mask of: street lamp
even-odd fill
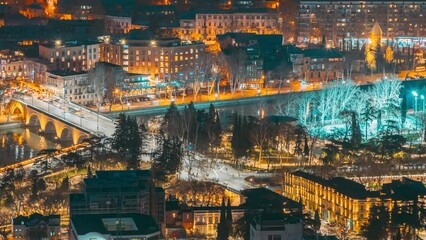
[[[259,88],[257,91],[258,96],[260,96],[261,90]]]
[[[129,110],[131,104],[130,103],[130,102],[127,103],[128,109]]]
[[[217,102],[218,98],[218,93],[215,93],[215,99]]]
[[[417,112],[417,101],[418,93],[416,91],[412,91],[412,95],[413,95],[415,100],[414,105],[414,112]]]

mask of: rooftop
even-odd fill
[[[394,198],[392,199],[403,200],[413,200],[418,198],[418,196],[425,196],[426,194],[426,188],[424,184],[422,182],[403,177],[402,180],[394,180],[390,183],[384,184],[382,188],[381,193],[386,195],[390,195]]]
[[[277,204],[284,205],[285,208],[292,209],[300,208],[301,207],[299,203],[277,193],[273,191],[266,188],[256,188],[252,189],[245,189],[240,193],[247,198],[244,204],[242,204],[243,207],[252,208],[262,208]]]
[[[229,14],[248,13],[275,13],[276,15],[276,10],[271,9],[267,8],[239,8],[237,9],[226,10],[214,9],[200,9],[196,11],[196,14]]]
[[[363,199],[369,197],[377,197],[379,196],[378,192],[369,191],[365,189],[365,186],[361,184],[351,180],[340,177],[330,178],[331,179],[326,179],[301,171],[297,171],[292,173],[293,175],[298,176],[317,183],[321,184],[321,185],[330,187],[334,189],[338,192],[345,195],[355,199]]]
[[[69,70],[49,70],[48,73],[58,76],[66,77],[67,76],[72,76],[85,74],[88,73],[84,71],[78,72],[73,71]]]
[[[51,226],[59,226],[60,222],[59,220],[61,216],[57,215],[52,215],[46,216],[36,213],[35,213],[28,216],[23,216],[21,215],[13,219],[13,225],[24,225],[28,227],[35,226],[42,222],[48,223]]]
[[[133,213],[124,213],[122,214],[88,214],[78,215],[71,217],[72,224],[78,235],[84,235],[90,233],[95,233],[106,234],[116,236],[123,236],[127,235],[128,236],[147,235],[156,233],[160,231],[155,221],[152,216],[143,214]]]
[[[68,47],[72,47],[90,45],[99,44],[99,42],[97,41],[65,41],[63,42],[58,40],[58,43],[57,41],[53,41],[47,44],[41,44],[44,46],[48,48],[55,48]]]

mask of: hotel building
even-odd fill
[[[154,81],[158,83],[175,81],[184,82],[192,79],[194,75],[194,70],[205,51],[205,44],[198,42],[181,41],[178,39],[169,39],[155,40],[139,39],[130,37],[117,43],[106,43],[102,44],[102,48],[101,61],[104,61],[122,66],[124,70],[130,73],[147,75]]]
[[[395,202],[399,206],[409,203],[417,202],[424,203],[426,190],[423,183],[406,178],[384,185],[381,191],[370,191],[365,189],[364,185],[345,178],[337,177],[326,179],[301,171],[284,174],[284,195],[289,198],[297,201],[301,201],[307,211],[314,212],[318,210],[321,219],[340,224],[342,227],[360,234],[363,225],[368,221],[371,207],[375,205],[384,204],[390,212]]]

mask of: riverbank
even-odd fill
[[[0,131],[3,130],[15,129],[23,126],[23,123],[20,121],[12,121],[8,122],[0,122]]]
[[[256,95],[244,93],[236,93],[234,97],[226,96],[226,98],[218,100],[212,99],[213,100],[206,99],[202,101],[195,101],[194,105],[196,109],[207,109],[212,104],[217,108],[231,107],[254,104],[259,104],[271,102],[274,102],[286,94],[303,94],[303,93],[321,90],[319,87],[313,87],[299,91],[294,91],[287,88],[284,88],[279,91],[277,90],[265,89]],[[112,112],[102,112],[102,114],[111,118],[115,118],[122,113],[132,116],[151,116],[164,114],[169,108],[171,102],[169,99],[166,105],[164,99],[161,105],[157,106],[147,105],[137,108],[136,106],[132,106],[127,109],[111,111]],[[426,86],[426,79],[417,79],[415,80],[403,81],[402,85],[409,90],[420,89]],[[190,102],[187,97],[186,101],[180,100],[175,100],[174,102],[179,110],[183,109]],[[369,82],[369,83],[358,84],[363,88],[367,88],[373,84]]]

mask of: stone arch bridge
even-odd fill
[[[38,127],[40,132],[50,134],[54,134],[58,140],[63,141],[71,141],[75,144],[79,144],[85,139],[90,137],[90,133],[86,130],[79,127],[53,115],[16,100],[12,99],[10,103],[9,111],[11,116],[24,122],[25,126],[34,127]]]

